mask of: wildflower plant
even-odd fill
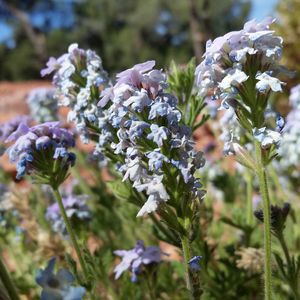
[[[36,183],[49,185],[52,189],[54,194],[69,235],[71,239],[86,279],[88,278],[87,270],[77,239],[73,231],[63,203],[62,197],[59,192],[59,186],[65,181],[69,174],[69,170],[75,163],[76,157],[74,153],[69,151],[69,148],[75,146],[75,141],[72,133],[65,129],[60,127],[59,122],[47,122],[45,123],[29,127],[24,123],[20,123],[16,131],[9,136],[5,141],[13,143],[7,150],[11,162],[16,163],[17,173],[16,178],[21,179],[24,175],[29,174]]]
[[[281,57],[283,40],[270,29],[274,19],[268,18],[260,22],[248,21],[242,29],[208,41],[203,59],[196,69],[194,58],[183,68],[173,63],[167,72],[155,67],[156,63],[152,60],[137,64],[109,78],[103,67],[101,58],[94,51],[81,49],[77,44],[71,44],[66,53],[57,58],[51,57],[41,72],[42,77],[52,74],[54,87],[49,95],[42,90],[34,91],[28,101],[35,121],[43,123],[33,125],[33,121],[22,117],[2,125],[0,129],[0,143],[9,143],[7,153],[11,162],[16,164],[16,189],[24,178],[31,177],[38,186],[28,187],[32,192],[20,206],[19,192],[13,193],[12,206],[23,226],[14,245],[26,242],[30,247],[23,249],[26,267],[11,273],[13,278],[22,279],[17,285],[21,292],[32,289],[33,281],[24,289],[23,278],[33,277],[31,247],[36,254],[41,243],[47,249],[40,250],[44,256],[64,257],[68,268],[55,271],[55,257],[50,260],[47,267],[37,272],[36,283],[42,288],[41,299],[145,299],[186,299],[260,299],[260,275],[264,274],[264,298],[268,300],[275,298],[274,288],[282,295],[299,299],[299,257],[288,244],[298,245],[300,233],[294,224],[293,240],[289,241],[284,233],[288,223],[297,220],[292,199],[281,207],[278,202],[284,198],[271,190],[279,181],[271,164],[279,157],[276,167],[281,166],[284,174],[297,174],[293,167],[297,160],[297,126],[299,103],[299,88],[293,89],[290,101],[292,109],[286,120],[272,108],[271,98],[274,93],[281,92],[284,85],[280,76],[286,70],[278,64]],[[75,135],[53,120],[57,119],[57,106],[68,107],[68,126],[74,126],[79,138],[91,147],[75,149]],[[234,155],[239,164],[232,173],[224,167],[217,141],[203,140],[201,135],[204,131],[219,137],[224,144],[223,155]],[[19,299],[18,292],[0,259],[0,280],[12,299]],[[0,235],[1,245],[9,244],[18,234]],[[76,187],[65,184],[71,172],[77,178]],[[265,229],[263,242],[254,215],[259,219]],[[41,198],[50,186],[54,196],[43,202]],[[0,182],[0,201],[4,196],[7,187]],[[68,249],[69,239],[78,258],[73,258]],[[271,249],[277,265],[273,264],[273,282],[271,270]],[[205,124],[209,117],[206,111],[211,112],[214,124]],[[39,265],[43,263],[39,257],[33,262]],[[273,173],[270,182],[267,176],[270,169]],[[146,297],[142,284],[149,291]],[[199,145],[194,140],[201,136]],[[275,238],[271,248],[271,235]],[[203,146],[204,153],[198,150]]]
[[[271,18],[267,18],[261,22],[250,21],[245,24],[242,30],[228,33],[225,35],[207,43],[203,62],[197,68],[196,73],[200,96],[208,96],[210,92],[212,100],[221,99],[221,109],[227,109],[232,108],[236,114],[239,125],[244,129],[255,147],[255,159],[239,142],[239,136],[233,136],[234,131],[231,131],[232,135],[230,140],[232,152],[236,154],[238,161],[255,172],[258,178],[264,203],[264,210],[265,220],[264,224],[265,252],[265,299],[272,299],[271,260],[270,204],[270,199],[266,176],[266,167],[276,155],[276,149],[281,139],[281,126],[277,129],[267,127],[265,116],[271,93],[282,91],[283,82],[277,77],[284,69],[278,64],[282,54],[282,38],[274,34],[270,27],[274,20]],[[282,123],[282,118],[278,118],[278,123]]]

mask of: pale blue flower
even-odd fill
[[[281,92],[282,90],[282,85],[285,84],[278,79],[269,75],[267,72],[263,72],[265,73],[259,73],[256,75],[256,79],[259,81],[256,83],[256,89],[260,92],[264,93],[270,90],[270,89],[274,92]]]
[[[166,127],[162,126],[158,126],[157,124],[151,124],[150,128],[151,132],[151,133],[148,134],[147,137],[149,140],[153,140],[160,148],[163,144],[163,141],[167,139],[168,137],[169,131]]]
[[[78,287],[72,286],[72,283],[76,280],[73,276],[68,270],[64,269],[59,269],[55,275],[54,270],[56,259],[52,258],[49,262],[47,267],[44,270],[42,269],[39,270],[36,277],[36,281],[43,289],[41,295],[41,300],[82,300],[86,292],[84,288],[80,286]]]
[[[272,145],[278,145],[281,139],[281,134],[278,132],[268,129],[265,127],[257,129],[256,127],[253,131],[253,135],[255,139],[256,139],[261,143],[261,147],[265,149],[270,147]]]

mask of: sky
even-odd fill
[[[258,20],[260,20],[267,16],[274,15],[275,8],[278,1],[279,0],[252,0],[252,10],[250,14],[249,19],[255,18]],[[9,46],[14,47],[14,41],[12,38],[12,30],[7,24],[2,21],[0,21],[0,43],[6,42],[5,43]],[[34,20],[37,24],[40,21],[38,15],[36,15]],[[64,20],[64,18],[60,18],[56,16],[56,17],[50,19],[58,20],[60,19]],[[62,24],[56,24],[59,26]]]
[[[258,20],[262,19],[267,16],[274,15],[274,13],[278,0],[252,0],[252,10],[250,14],[250,19],[255,18]]]

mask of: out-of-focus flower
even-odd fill
[[[88,207],[86,203],[88,196],[82,195],[67,194],[67,195],[62,197],[62,201],[68,218],[72,220],[74,217],[85,221],[90,219],[90,212]],[[48,207],[46,214],[46,218],[50,221],[55,232],[59,232],[66,235],[66,229],[65,224],[61,215],[59,207],[57,203],[55,203]]]
[[[286,173],[288,170],[288,168],[293,168],[293,170],[298,169],[294,167],[299,166],[300,156],[300,84],[291,89],[291,93],[289,98],[289,102],[291,106],[291,110],[287,116],[285,125],[282,131],[282,138],[278,152],[279,156],[281,157],[280,161],[278,165],[280,173]],[[292,176],[295,173],[296,177],[298,177],[298,172],[292,172]]]
[[[161,255],[163,254],[158,247],[154,246],[145,247],[143,241],[139,240],[134,248],[130,250],[117,250],[113,253],[122,258],[121,263],[116,266],[114,270],[115,275],[115,279],[117,279],[121,276],[123,272],[127,271],[131,271],[131,278],[132,282],[137,282],[137,276],[143,272],[143,268],[148,268],[146,267],[153,264],[157,264],[161,262]]]
[[[21,123],[17,130],[8,137],[6,141],[9,142],[15,142],[8,150],[10,161],[17,164],[17,179],[19,179],[26,174],[38,175],[39,178],[48,181],[43,183],[52,183],[48,180],[62,182],[65,178],[67,176],[68,168],[74,164],[75,160],[75,154],[71,152],[68,152],[68,148],[74,146],[75,142],[72,134],[67,130],[60,127],[58,122],[49,122],[30,127],[29,127],[23,123]]]
[[[45,87],[32,89],[27,98],[27,103],[29,107],[32,118],[36,121],[40,123],[54,121],[58,121],[58,108],[57,101],[55,98],[55,90],[52,88],[43,88]]]
[[[20,115],[22,116],[17,116],[8,121],[1,124],[0,125],[0,143],[5,143],[6,139],[15,131],[16,131],[20,124],[22,123],[26,125],[27,125],[30,123],[31,119],[30,117],[25,115]]]
[[[246,248],[242,248],[235,252],[236,255],[241,256],[236,262],[238,268],[243,269],[251,273],[252,274],[258,274],[262,272],[264,264],[264,254],[262,249],[258,249],[250,247]]]
[[[190,259],[188,263],[191,270],[198,272],[199,272],[201,268],[200,266],[200,262],[202,258],[202,256],[194,256],[194,257]]]
[[[73,276],[68,270],[64,269],[59,269],[55,275],[54,270],[56,260],[57,259],[53,258],[49,261],[48,265],[44,270],[40,269],[37,274],[36,278],[36,282],[43,288],[41,295],[41,300],[82,300],[85,294],[85,288],[81,287],[82,286],[76,287],[72,285],[75,280]]]

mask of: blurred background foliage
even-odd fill
[[[155,59],[160,67],[166,67],[172,59],[179,63],[186,63],[193,55],[200,61],[207,40],[223,34],[227,32],[241,28],[251,9],[251,0],[245,0],[152,0],[147,2],[140,0],[74,0],[70,1],[40,0],[0,0],[0,21],[4,22],[9,25],[12,31],[11,36],[0,45],[0,80],[19,80],[40,78],[39,71],[50,56],[58,56],[65,51],[70,43],[77,42],[83,48],[90,48],[96,51],[103,60],[104,66],[111,74],[147,59]]]

